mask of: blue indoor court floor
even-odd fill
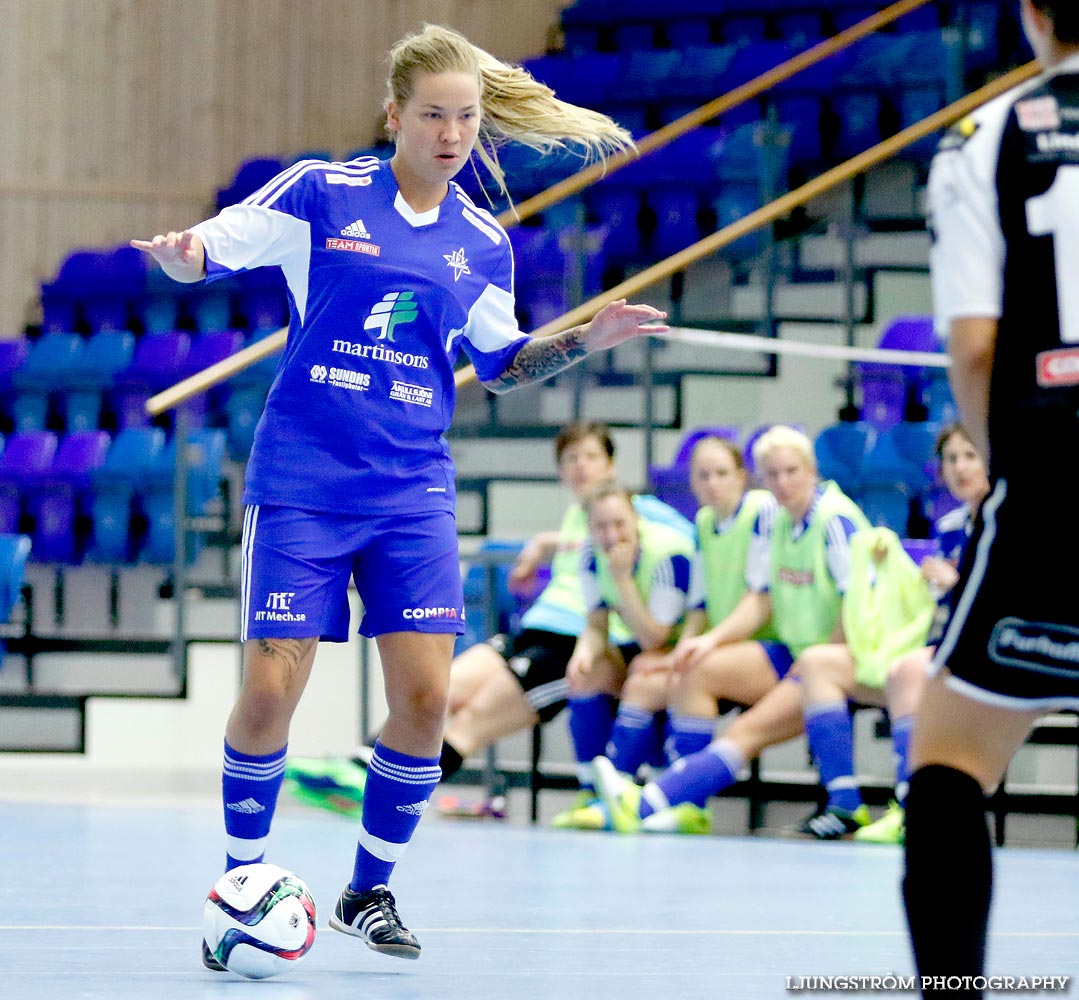
[[[305,878],[319,904],[319,934],[310,955],[289,975],[257,983],[204,970],[199,960],[201,902],[222,862],[219,808],[208,803],[155,806],[0,802],[0,999],[25,1000],[228,998],[232,1000],[457,1000],[636,1000],[644,998],[731,1000],[788,996],[787,976],[913,974],[897,892],[901,854],[894,848],[750,837],[628,837],[427,818],[393,878],[399,908],[424,945],[420,961],[406,962],[374,954],[359,942],[324,927],[352,864],[355,821],[331,814],[293,809],[279,813],[268,857]],[[997,853],[998,877],[990,972],[1015,975],[1079,975],[1079,859],[1074,851],[1009,848]]]

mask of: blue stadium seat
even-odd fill
[[[671,15],[665,26],[666,37],[673,48],[686,49],[693,46],[706,45],[710,42],[712,32],[710,19],[705,16],[696,17],[692,16],[676,17]]]
[[[84,343],[79,334],[63,332],[48,332],[31,344],[25,363],[13,374],[12,379],[16,391],[13,406],[15,425],[18,430],[45,430],[51,394],[67,385],[71,374],[79,365]]]
[[[0,622],[5,623],[9,622],[14,608],[21,598],[21,590],[23,582],[25,564],[31,548],[31,541],[26,535],[12,533],[0,534]]]
[[[10,623],[15,607],[20,603],[26,561],[31,547],[31,540],[24,534],[0,534],[0,623]],[[0,640],[0,667],[3,663],[4,653],[4,644]]]
[[[242,319],[247,329],[278,329],[288,324],[289,314],[287,284],[279,268],[259,268],[235,275],[232,296],[234,310]],[[200,326],[200,330],[208,333],[208,328]]]
[[[655,48],[656,40],[655,25],[651,22],[635,22],[631,21],[614,26],[613,32],[616,49],[621,52],[634,52],[639,56],[645,52]]]
[[[905,537],[908,533],[911,515],[912,496],[909,489],[903,482],[880,481],[874,480],[864,481],[857,502],[872,526],[888,527],[901,537]]]
[[[883,433],[880,437],[892,440],[897,454],[903,459],[922,470],[920,479],[910,484],[915,491],[922,491],[935,476],[937,471],[937,459],[935,453],[935,442],[940,429],[939,425],[926,421],[902,421]]]
[[[767,28],[766,18],[763,13],[753,13],[746,11],[721,15],[720,20],[720,30],[724,41],[741,46],[747,46],[761,42],[765,39]]]
[[[944,425],[956,422],[959,418],[958,410],[945,369],[928,369],[923,391],[922,400],[927,412],[927,419],[940,425]]]
[[[821,478],[834,480],[842,491],[853,498],[858,496],[861,468],[868,454],[876,442],[876,429],[865,421],[845,421],[826,427],[818,434],[814,442],[814,449]]]
[[[139,556],[141,561],[158,564],[171,563],[175,558],[175,502],[174,481],[176,458],[176,441],[174,436],[157,455],[140,491],[143,510],[147,518],[148,532]],[[205,513],[207,504],[217,496],[226,454],[226,435],[224,429],[191,429],[187,436],[184,455],[187,479],[187,516]],[[189,564],[196,559],[202,546],[200,534],[189,532],[186,559]]]
[[[51,465],[27,490],[27,509],[33,524],[33,553],[35,561],[76,564],[82,560],[86,541],[81,532],[83,520],[89,518],[91,508],[94,471],[103,466],[110,442],[110,435],[102,429],[70,433],[61,440]]]
[[[839,121],[839,128],[834,154],[843,159],[852,157],[878,144],[882,139],[881,119],[882,103],[880,94],[866,89],[836,93],[832,102],[835,113]]]
[[[0,340],[0,406],[5,401],[9,401],[12,397],[12,380],[14,373],[22,367],[29,352],[29,342],[24,338]]]
[[[257,190],[285,168],[281,159],[269,157],[247,159],[240,164],[229,186],[218,190],[216,197],[216,207],[217,211],[241,201]]]
[[[25,503],[26,492],[29,486],[40,478],[52,464],[59,440],[54,432],[42,430],[31,430],[12,434],[7,440],[0,458],[0,533],[17,533],[20,529],[23,516],[27,514]]]
[[[134,498],[137,487],[148,480],[159,454],[165,446],[166,434],[160,427],[130,427],[121,431],[111,443],[103,463],[92,475],[94,492],[92,504],[93,542],[87,556],[97,562],[112,563],[128,563],[133,561],[134,547],[131,531]]]
[[[620,264],[637,260],[641,254],[641,233],[640,226],[641,200],[638,192],[616,189],[602,184],[588,190],[585,195],[590,213],[603,221],[608,233],[606,248],[607,257],[611,262]]]
[[[680,61],[675,71],[667,81],[666,95],[668,101],[684,98],[690,99],[694,107],[720,96],[724,91],[724,81],[729,68],[737,52],[737,47],[733,45],[695,45],[682,51]],[[729,119],[725,116],[723,123],[728,125]]]
[[[313,160],[327,162],[332,162],[334,158],[332,150],[324,148],[313,148],[299,152],[290,158],[286,166],[289,166],[305,160]]]
[[[72,251],[62,263],[53,281],[42,284],[43,328],[46,332],[75,330],[79,325],[86,325],[92,333],[102,329],[125,329],[141,308],[146,295],[147,257],[140,251],[126,245],[108,249],[84,249]]]
[[[923,400],[925,387],[930,377],[928,373],[943,369],[931,369],[918,365],[897,365],[874,362],[859,362],[854,365],[863,392],[862,417],[883,430],[903,419],[909,403]],[[940,353],[942,344],[934,331],[932,317],[920,315],[901,315],[892,320],[879,338],[878,347],[890,350],[901,350],[928,353]]]
[[[173,384],[183,377],[191,343],[191,337],[186,332],[172,331],[143,337],[137,342],[130,366],[117,374],[114,381],[114,406],[119,428],[144,426],[150,422],[145,409],[145,403],[150,396]]]
[[[69,432],[90,430],[100,426],[104,400],[113,387],[117,374],[130,366],[135,346],[135,336],[127,331],[102,331],[90,337],[85,344],[77,363],[68,373],[67,383],[62,387],[67,428]]]
[[[464,576],[465,633],[456,640],[455,652],[460,652],[496,633],[509,633],[517,630],[522,607],[517,597],[509,590],[508,581],[511,561],[490,568],[480,565],[470,565]],[[524,546],[520,541],[488,540],[481,545],[480,552],[518,553]],[[493,589],[494,607],[492,607],[489,599]],[[489,574],[494,574],[489,588]]]
[[[243,345],[243,334],[238,331],[220,331],[200,334],[193,339],[181,373],[181,378],[189,377],[235,354]],[[184,406],[192,426],[199,426],[207,421],[208,417],[225,412],[227,401],[231,388],[230,383],[226,381],[205,392],[200,393],[188,400]]]
[[[657,187],[647,193],[647,201],[655,216],[656,224],[651,243],[652,254],[658,258],[665,258],[686,248],[699,240],[702,235],[699,219],[700,215],[700,202],[698,193],[691,188],[673,186]]]
[[[778,34],[793,50],[800,51],[820,42],[825,36],[820,10],[795,10],[779,11],[773,21]]]

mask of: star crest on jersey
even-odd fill
[[[471,274],[465,254],[464,247],[461,248],[449,254],[443,255],[443,259],[447,261],[447,266],[454,269],[454,278],[455,282],[459,280],[462,274]]]

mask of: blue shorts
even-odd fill
[[[242,543],[241,638],[319,638],[337,642],[347,641],[350,612],[347,594],[350,577],[354,579],[365,610],[359,633],[368,637],[400,631],[459,634],[464,633],[464,602],[454,515],[445,512],[360,518],[256,504],[245,509]]]
[[[794,662],[794,658],[786,645],[778,641],[772,640],[761,640],[760,644],[764,652],[769,659],[780,681],[786,676]]]

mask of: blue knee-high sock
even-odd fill
[[[805,719],[805,728],[810,749],[817,763],[820,777],[828,793],[828,806],[853,812],[862,804],[860,790],[854,777],[853,752],[853,725],[846,702],[829,702],[807,708]]]
[[[647,759],[654,743],[654,727],[655,713],[623,702],[619,707],[612,727],[610,739],[605,748],[605,753],[620,773],[635,777],[638,770]]]
[[[896,771],[896,799],[900,806],[904,804],[908,789],[910,777],[909,762],[909,755],[914,716],[908,715],[892,719],[891,727],[892,739]]]
[[[673,763],[682,758],[701,751],[711,743],[717,720],[713,717],[704,718],[696,716],[675,714],[670,716],[670,723],[666,747],[669,762]]]
[[[734,783],[747,762],[740,748],[730,740],[720,737],[704,749],[678,760],[654,782],[646,786],[641,798],[640,815],[642,819],[665,806],[688,802],[703,808],[709,798]]]
[[[262,861],[285,768],[287,745],[274,753],[262,756],[244,754],[231,748],[226,740],[224,747],[222,783],[222,793],[227,843],[226,871],[238,866]]]
[[[605,693],[569,698],[569,726],[578,766],[578,779],[582,789],[592,788],[590,762],[603,754],[611,735],[618,702],[612,696]]]
[[[353,891],[364,892],[378,885],[387,885],[395,864],[403,854],[441,777],[438,758],[421,758],[399,753],[377,741],[368,768],[354,871],[350,886]]]

